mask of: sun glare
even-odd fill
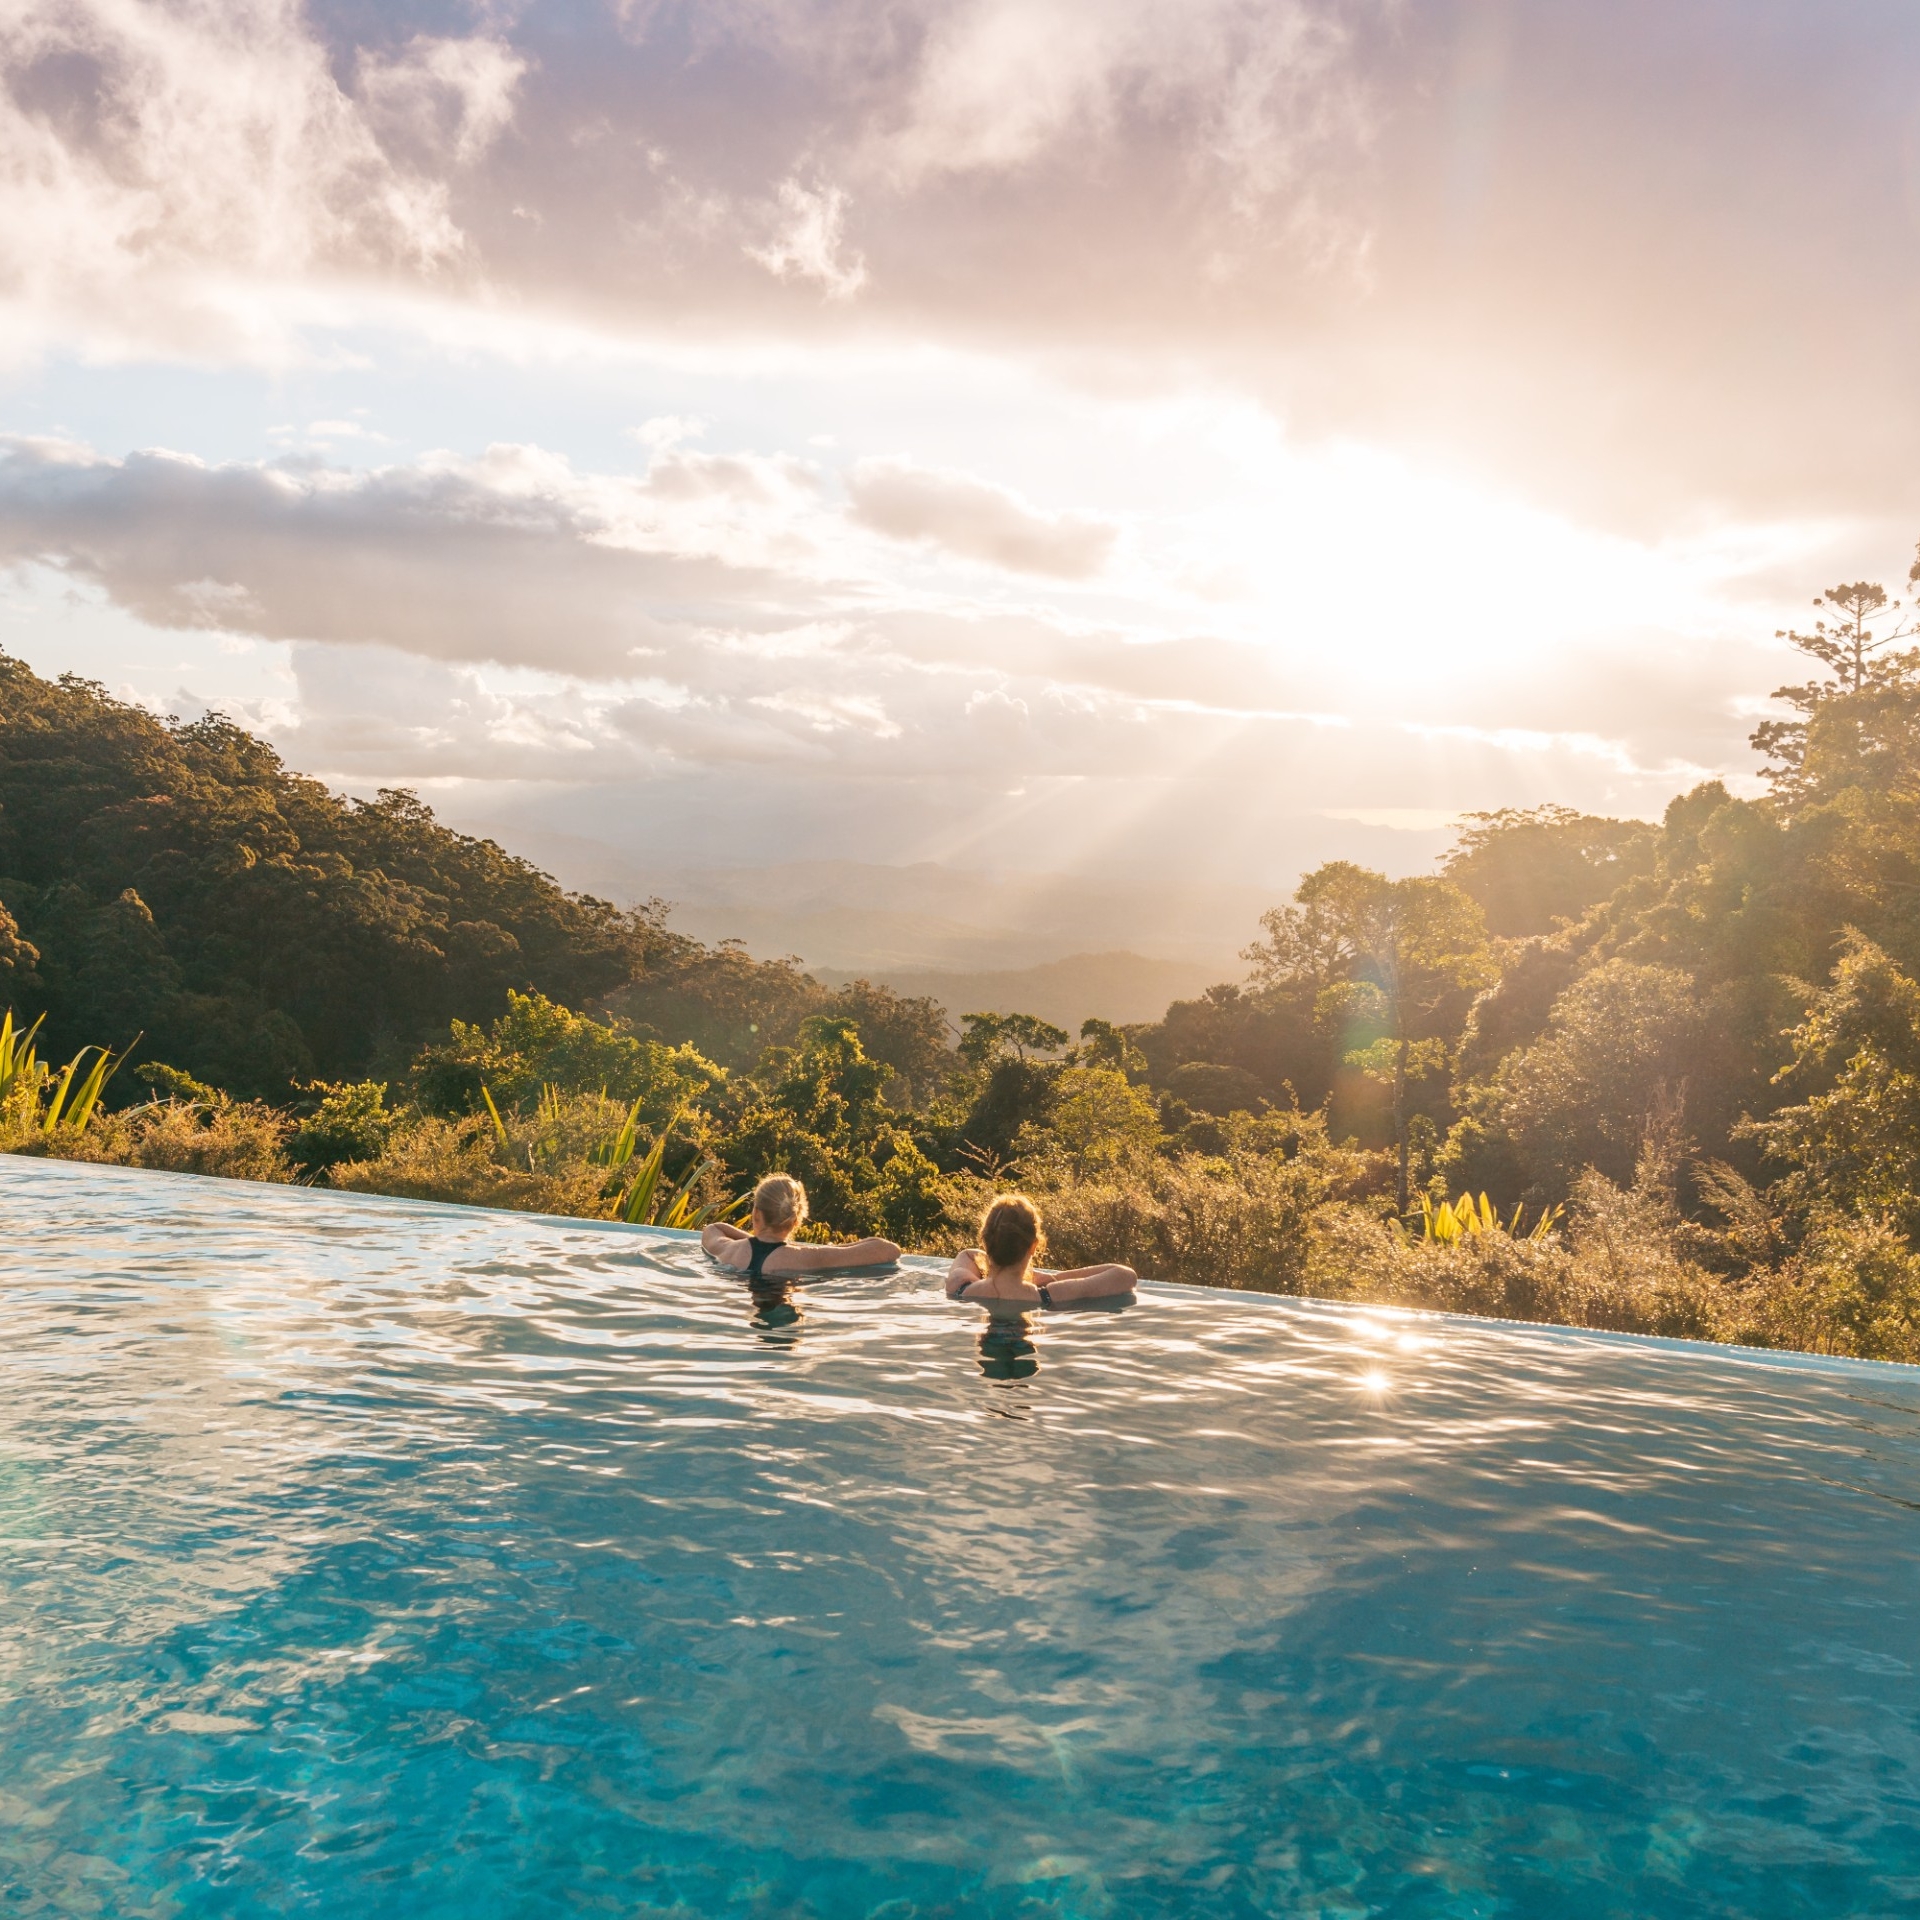
[[[1367,686],[1376,702],[1389,681],[1416,704],[1468,689],[1483,709],[1501,674],[1533,674],[1569,644],[1725,628],[1724,588],[1758,558],[1744,547],[1710,539],[1645,543],[1590,526],[1482,482],[1385,449],[1350,443],[1319,447],[1290,441],[1280,423],[1259,415],[1219,438],[1238,482],[1183,517],[1176,573],[1208,616],[1321,673],[1328,688]]]

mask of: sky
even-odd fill
[[[228,711],[339,788],[418,787],[447,818],[536,846],[614,849],[633,871],[845,861],[1285,887],[1331,854],[1421,871],[1462,811],[1549,802],[1646,817],[1703,777],[1756,787],[1746,736],[1795,661],[1775,635],[1838,579],[1903,580],[1920,528],[1920,11],[1898,0],[593,0],[14,0],[0,18],[0,644],[44,672],[75,670],[165,712]]]

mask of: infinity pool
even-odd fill
[[[943,1299],[929,1267],[815,1282],[793,1309],[750,1299],[678,1236],[308,1192],[0,1159],[5,1335],[0,1345],[0,1884],[10,1912],[121,1915],[953,1917],[1897,1915],[1920,1905],[1920,1372],[1150,1286],[1125,1311],[1051,1316],[1027,1340]]]

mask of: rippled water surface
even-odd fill
[[[943,1299],[930,1269],[823,1280],[792,1309],[757,1305],[678,1237],[409,1204],[0,1158],[5,1337],[0,1344],[0,1888],[12,1913],[398,1916],[1241,1916],[1908,1915],[1920,1908],[1920,1374],[1154,1286],[1123,1312],[1051,1316],[1027,1340]]]

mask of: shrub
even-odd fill
[[[339,1189],[458,1204],[588,1217],[605,1217],[611,1206],[605,1170],[580,1163],[544,1172],[522,1160],[519,1165],[504,1163],[488,1121],[455,1122],[424,1115],[410,1125],[395,1129],[378,1159],[340,1163],[328,1170],[328,1184]]]
[[[1378,1177],[1377,1157],[1331,1144],[1321,1115],[1295,1112],[1229,1123],[1229,1150],[1220,1156],[1185,1155],[1149,1161],[1136,1172],[1038,1185],[1054,1261],[1066,1267],[1116,1258],[1155,1278],[1285,1294],[1309,1292],[1325,1210]]]
[[[282,1149],[292,1123],[271,1107],[255,1102],[223,1102],[215,1106],[170,1100],[96,1116],[83,1130],[57,1129],[50,1134],[9,1121],[0,1130],[0,1150],[100,1164],[116,1164],[264,1182],[290,1182],[294,1171]]]
[[[1817,1217],[1799,1250],[1760,1284],[1744,1289],[1723,1336],[1749,1344],[1894,1361],[1920,1362],[1920,1258],[1892,1223],[1827,1214]]]
[[[532,1113],[508,1112],[459,1121],[411,1112],[396,1118],[378,1155],[332,1165],[325,1178],[335,1188],[470,1205],[591,1218],[616,1218],[627,1188],[645,1159],[619,1156],[618,1142],[635,1143],[633,1110],[599,1094],[565,1095],[549,1090]],[[695,1181],[695,1198],[703,1202],[722,1199],[725,1192],[716,1171]],[[686,1178],[700,1154],[691,1141],[681,1149],[672,1178]]]
[[[1354,1207],[1332,1210],[1320,1222],[1312,1291],[1416,1308],[1671,1337],[1723,1339],[1735,1301],[1732,1291],[1678,1249],[1683,1226],[1668,1197],[1643,1169],[1643,1178],[1625,1190],[1590,1170],[1576,1182],[1566,1230],[1517,1236],[1498,1225],[1449,1240],[1411,1236],[1395,1222]]]
[[[479,1110],[479,1087],[484,1084],[502,1108],[530,1108],[548,1086],[573,1094],[603,1093],[627,1103],[639,1097],[647,1120],[661,1123],[725,1080],[725,1072],[689,1045],[671,1046],[636,1034],[625,1020],[597,1021],[535,994],[508,993],[508,1010],[487,1029],[455,1021],[448,1042],[424,1050],[415,1065],[415,1090],[425,1110],[453,1119]]]
[[[307,1172],[319,1172],[343,1162],[375,1159],[384,1151],[398,1117],[384,1105],[387,1089],[384,1082],[333,1083],[315,1082],[310,1090],[324,1093],[317,1110],[292,1133],[287,1149],[291,1158]]]

